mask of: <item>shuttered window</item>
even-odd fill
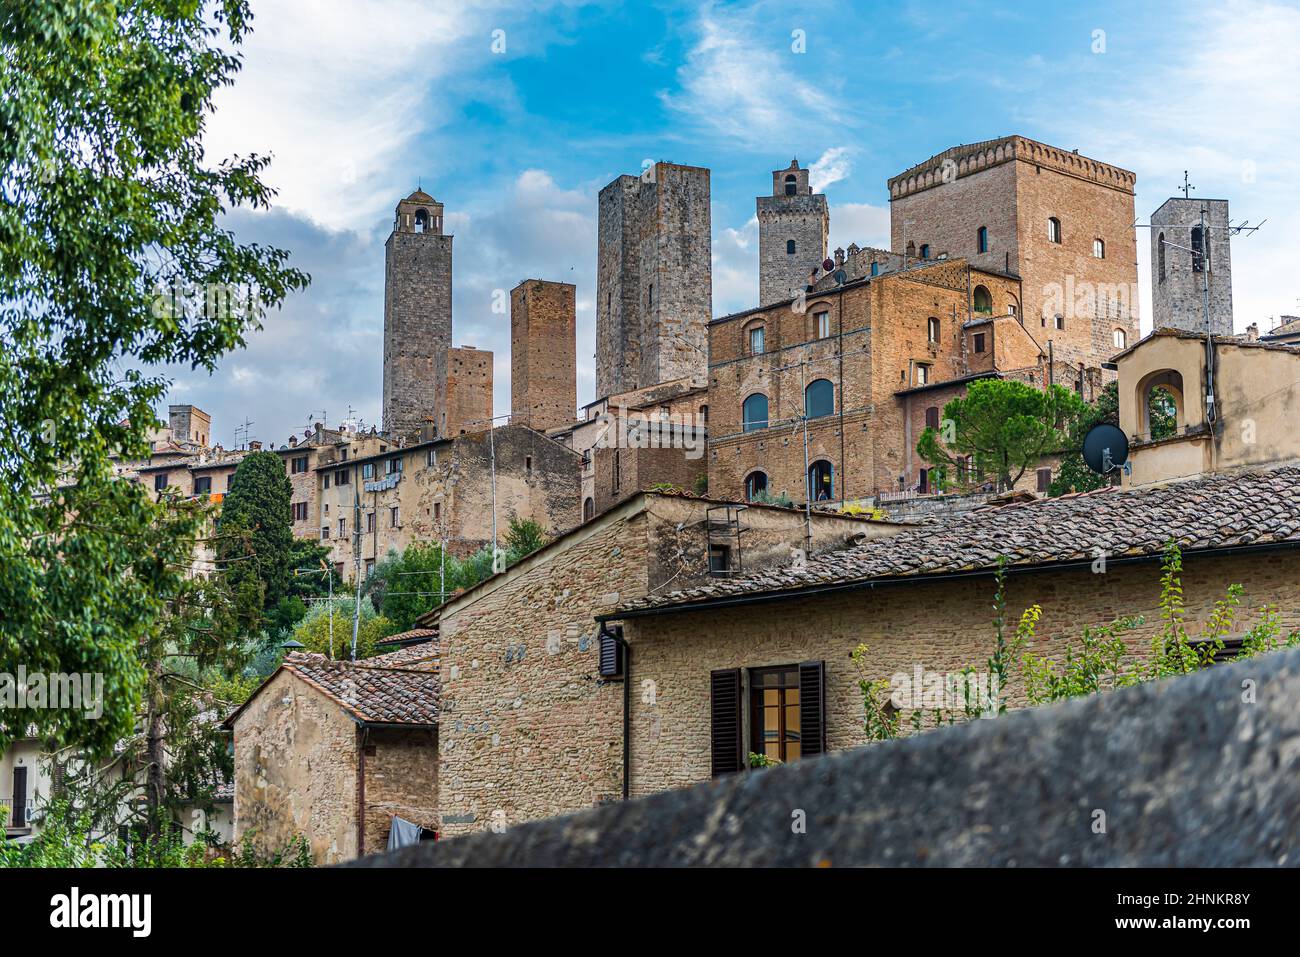
[[[742,744],[742,700],[741,671],[737,669],[726,669],[711,672],[711,719],[712,777],[739,771],[745,766]]]
[[[824,661],[802,662],[799,667],[801,750],[803,756],[825,754],[825,688]]]

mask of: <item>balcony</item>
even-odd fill
[[[4,816],[5,824],[5,832],[10,835],[27,833],[31,827],[31,818],[35,810],[34,801],[28,800],[16,805],[11,798],[0,798],[0,816]]]

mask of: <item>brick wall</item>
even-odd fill
[[[493,402],[493,353],[468,346],[446,349],[437,360],[434,386],[438,434],[446,438],[464,433],[485,431],[492,426]]]
[[[576,324],[575,285],[533,279],[523,282],[511,292],[511,421],[542,431],[572,424],[576,408]]]
[[[375,853],[387,847],[392,817],[397,816],[432,830],[437,830],[438,759],[437,732],[433,729],[372,728],[364,731],[365,761],[365,843],[363,854]]]

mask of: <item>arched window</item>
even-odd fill
[[[749,327],[746,336],[746,343],[748,348],[749,354],[754,355],[762,354],[765,350],[765,328],[763,324],[759,323]]]
[[[984,285],[979,285],[974,289],[973,296],[973,304],[975,313],[988,314],[992,314],[992,299],[990,291]]]
[[[834,414],[834,387],[830,380],[824,379],[818,379],[809,384],[805,391],[805,413],[808,418],[817,418]]]
[[[821,339],[830,337],[831,333],[830,311],[823,309],[812,313],[812,326],[811,333],[813,338]]]
[[[746,477],[744,484],[744,488],[745,500],[751,502],[756,501],[760,494],[766,493],[768,486],[768,477],[763,471],[755,471]]]
[[[981,226],[977,231],[977,253],[987,253],[989,248],[988,237],[988,231],[987,227]]]
[[[1182,374],[1175,370],[1162,370],[1150,374],[1139,381],[1136,391],[1137,406],[1139,411],[1139,422],[1144,430],[1144,437],[1156,441],[1172,436],[1184,425],[1183,383]]]
[[[759,392],[745,399],[742,407],[743,431],[751,431],[766,428],[768,424],[768,398]]]
[[[707,404],[699,406],[699,417],[701,424],[707,424],[708,420],[708,405]]]
[[[1125,349],[1127,338],[1126,331],[1122,329],[1117,328],[1113,330],[1113,344],[1116,349]]]
[[[929,260],[930,256],[930,248],[929,244],[922,244],[920,247],[920,258],[923,260]]]
[[[1061,223],[1059,219],[1055,217],[1048,218],[1048,238],[1050,242],[1060,244],[1062,241],[1062,234]]]
[[[1105,245],[1104,240],[1097,238],[1093,241],[1093,258],[1104,259],[1105,257]]]
[[[793,239],[788,239],[786,245],[786,251],[788,255],[794,255],[796,252],[796,241]]]
[[[797,189],[797,179],[794,174],[790,174],[785,177],[784,184],[785,194],[789,196],[796,195]]]
[[[584,521],[588,521],[594,517],[594,503],[592,497],[588,497],[584,500],[583,511]]]
[[[833,465],[827,460],[819,460],[810,465],[808,471],[808,495],[812,501],[829,501],[835,499]]]
[[[425,232],[429,226],[429,219],[428,212],[424,209],[420,209],[416,211],[414,223],[415,225],[415,231],[421,233]]]
[[[1165,237],[1162,231],[1158,238],[1158,271],[1159,279],[1162,283],[1166,277],[1166,266]]]
[[[1192,268],[1194,272],[1203,272],[1209,268],[1209,260],[1208,231],[1203,231],[1199,225],[1191,229],[1191,245],[1192,251],[1191,256]]]

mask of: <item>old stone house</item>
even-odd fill
[[[846,542],[896,533],[902,526],[814,510],[811,516],[811,545],[808,549],[809,517],[799,510],[766,506],[749,507],[687,496],[639,492],[503,572],[452,599],[421,621],[440,628],[443,701],[440,729],[440,819],[445,832],[451,835],[574,811],[623,796],[623,716],[627,695],[641,696],[642,686],[620,684],[601,668],[601,641],[592,617],[599,611],[639,598],[790,564],[799,555],[843,547]],[[675,694],[667,685],[658,693]]]
[[[233,733],[235,840],[248,841],[264,855],[279,852],[298,836],[306,839],[316,864],[336,863],[384,848],[394,815],[437,832],[439,695],[437,644],[422,643],[358,662],[331,661],[322,655],[293,653],[224,724]]]

